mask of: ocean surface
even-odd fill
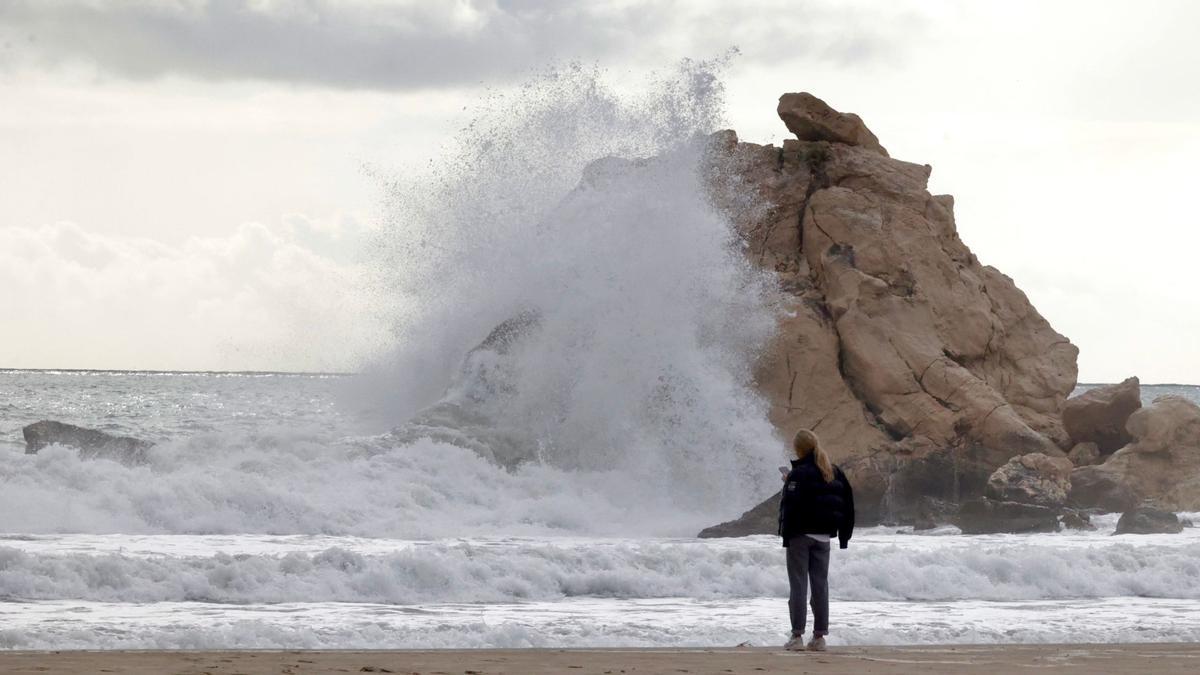
[[[0,371],[0,646],[7,649],[706,646],[781,644],[787,631],[783,551],[774,537],[700,541],[690,536],[701,527],[735,515],[758,497],[696,499],[641,476],[640,465],[583,466],[551,458],[507,471],[454,444],[388,433],[387,415],[365,403],[354,377],[317,375]],[[965,537],[952,527],[918,535],[882,526],[857,532],[849,549],[832,554],[832,644],[1200,641],[1200,528],[1163,536],[1112,536],[1116,515],[1097,518],[1097,532]],[[147,465],[128,466],[109,460],[81,460],[73,449],[53,446],[26,456],[20,427],[40,419],[55,419],[156,441]],[[1145,386],[1145,399],[1172,392],[1200,401],[1200,388]]]

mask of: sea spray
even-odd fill
[[[597,72],[576,67],[553,72],[526,85],[515,95],[490,100],[458,139],[460,148],[437,163],[426,178],[398,183],[392,191],[389,222],[375,243],[376,285],[395,299],[397,345],[384,366],[371,367],[391,379],[383,394],[400,423],[443,396],[433,411],[418,416],[418,426],[401,426],[398,437],[406,442],[422,433],[473,448],[510,466],[521,461],[542,463],[568,471],[615,471],[644,492],[620,496],[631,507],[733,515],[770,490],[771,467],[783,454],[750,379],[752,361],[773,331],[772,279],[746,262],[728,220],[712,207],[699,169],[707,156],[704,135],[719,126],[723,105],[718,62],[688,62],[640,96],[619,96]],[[463,367],[464,357],[497,326],[518,316],[536,316],[520,338],[487,364],[489,396],[479,396],[479,357]]]

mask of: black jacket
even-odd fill
[[[826,483],[811,454],[804,459],[792,461],[792,468],[785,481],[780,504],[779,533],[786,548],[791,538],[806,534],[825,534],[838,537],[840,548],[846,549],[854,528],[855,514],[852,489],[848,480],[840,468],[834,465],[834,480]]]

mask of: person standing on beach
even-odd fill
[[[855,513],[851,485],[842,470],[831,462],[815,433],[803,428],[794,437],[792,446],[795,457],[791,462],[791,469],[785,474],[779,516],[779,533],[787,550],[786,559],[790,587],[789,606],[792,633],[784,648],[793,651],[824,651],[829,619],[828,586],[828,571],[832,538],[837,536],[841,550],[847,548],[854,528]],[[803,638],[806,626],[806,596],[811,582],[814,632],[806,647]]]

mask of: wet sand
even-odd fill
[[[0,652],[0,673],[124,673],[133,675],[202,674],[398,673],[408,675],[535,675],[552,674],[609,675],[637,673],[747,674],[768,673],[888,674],[919,673],[923,675],[1031,673],[1148,674],[1200,673],[1200,643],[1131,645],[1053,645],[832,648],[826,653],[791,653],[773,648],[677,649],[359,651],[128,651]]]

